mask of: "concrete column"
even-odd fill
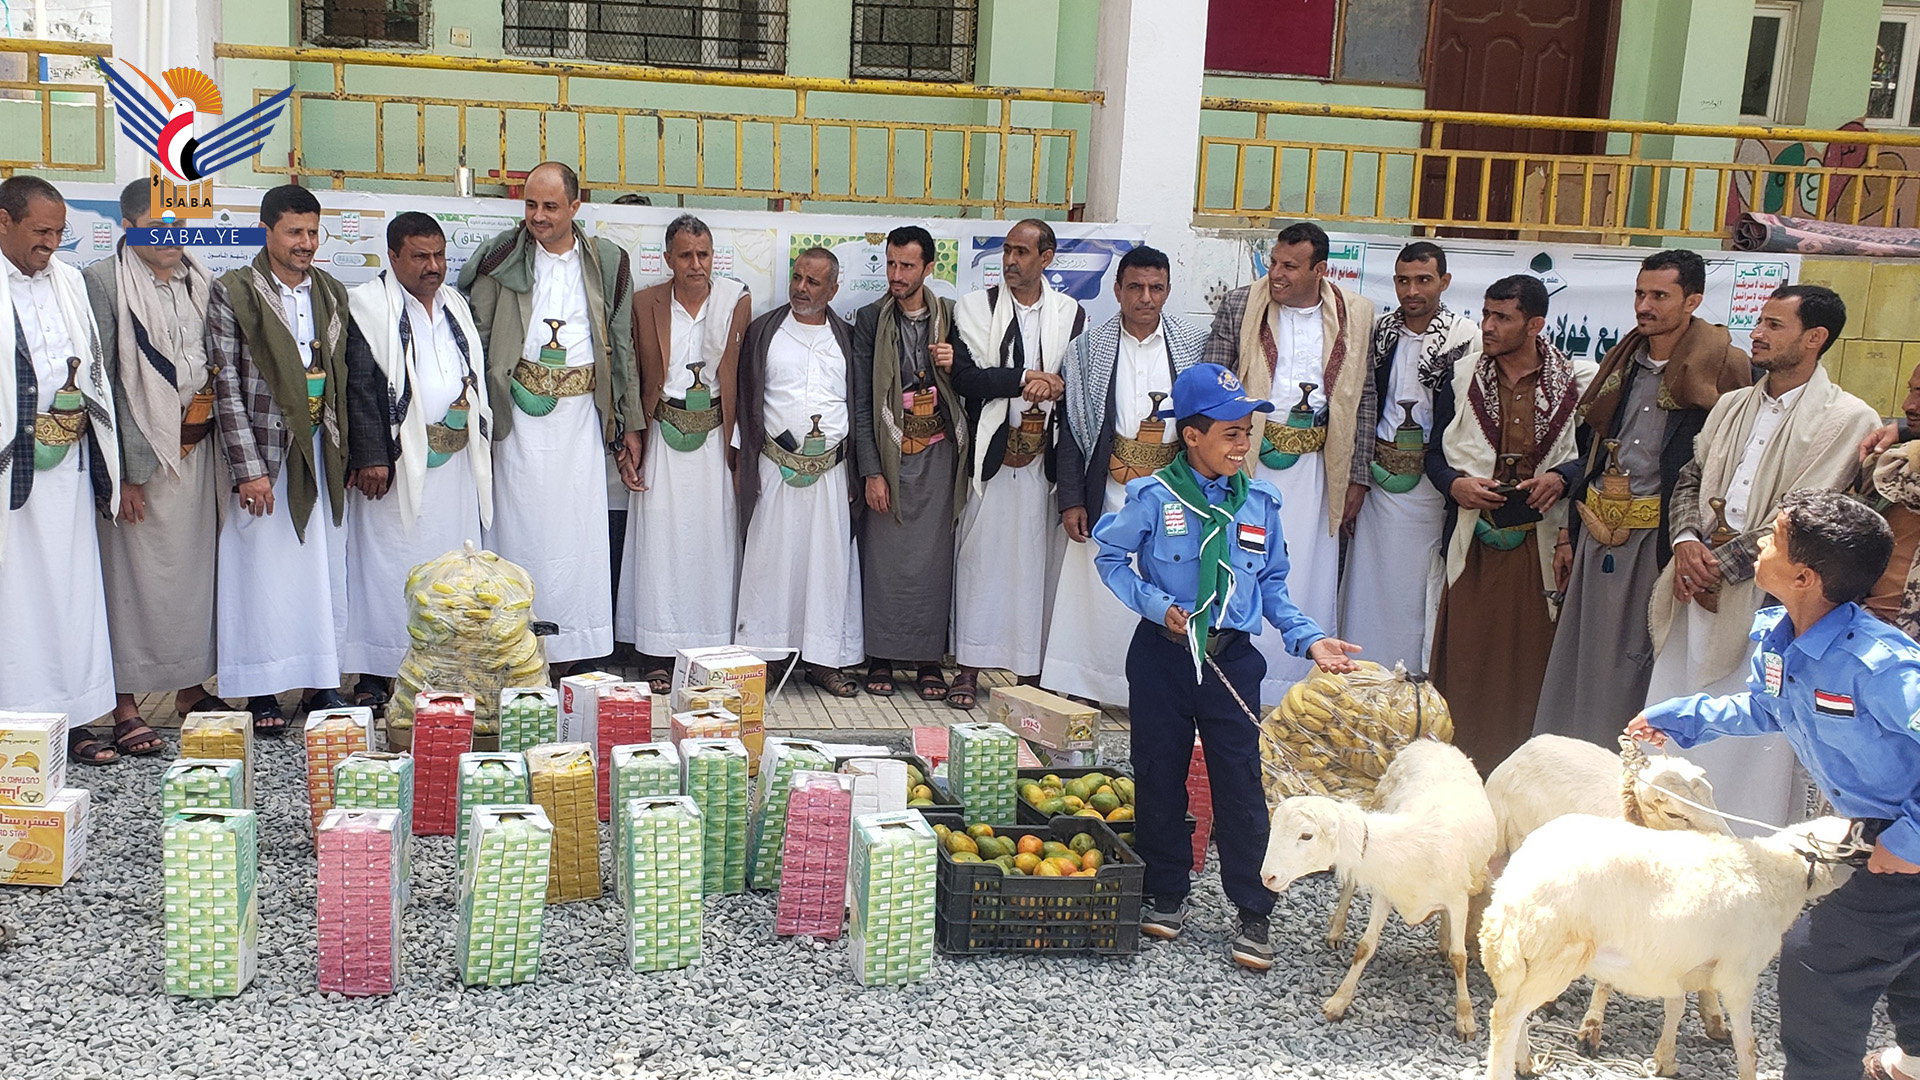
[[[1148,225],[1150,241],[1180,261],[1190,242],[1196,179],[1208,3],[1204,0],[1104,0],[1099,11],[1095,86],[1105,94],[1104,104],[1094,109],[1090,140],[1086,219]]]
[[[157,80],[165,69],[182,66],[196,68],[212,76],[225,94],[234,94],[233,104],[250,103],[252,94],[244,88],[227,86],[214,55],[214,43],[220,32],[222,13],[221,0],[111,0],[111,34],[114,58],[131,62]],[[122,183],[146,175],[149,156],[133,146],[115,129],[115,178]]]

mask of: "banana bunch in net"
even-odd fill
[[[488,551],[477,551],[469,541],[463,548],[414,567],[407,580],[408,628],[412,643],[400,666],[388,715],[389,733],[401,732],[401,741],[410,740],[416,692],[471,693],[476,704],[475,734],[497,735],[499,691],[505,687],[548,685],[545,646],[531,629],[534,585],[525,569]]]
[[[1451,740],[1452,724],[1446,702],[1429,681],[1411,679],[1399,664],[1390,670],[1370,661],[1358,661],[1358,670],[1345,676],[1316,671],[1289,689],[1281,703],[1269,711],[1261,727],[1262,780],[1269,807],[1292,795],[1322,795],[1366,801],[1396,753],[1418,737]]]

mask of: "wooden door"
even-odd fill
[[[1608,116],[1620,0],[1436,0],[1428,44],[1427,104],[1429,108],[1524,115],[1596,117]],[[1517,190],[1524,179],[1519,163],[1463,159],[1457,168],[1453,216],[1473,220],[1512,221]],[[1548,154],[1586,154],[1603,145],[1601,135],[1449,124],[1444,133],[1443,146],[1478,150]],[[1445,204],[1446,162],[1432,162],[1422,177],[1422,212],[1434,216]],[[1483,168],[1487,176],[1488,200],[1484,219],[1478,212]]]

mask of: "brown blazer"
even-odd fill
[[[668,280],[635,292],[632,305],[632,332],[643,408],[649,419],[661,399],[666,380],[668,359],[671,355],[672,305],[672,281]],[[738,357],[746,328],[751,319],[751,295],[743,292],[732,313],[727,345],[717,371],[712,374],[721,413],[721,438],[730,439],[734,429]]]

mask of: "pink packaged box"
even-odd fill
[[[401,951],[399,940],[404,893],[401,866],[405,840],[398,811],[385,809],[335,809],[327,811],[316,833],[318,864],[317,910],[319,987],[322,991],[362,996],[394,993],[399,980]]]
[[[839,938],[844,920],[847,870],[849,863],[854,776],[829,772],[800,771],[793,774],[787,812],[787,827],[783,850],[783,872],[779,887],[775,933],[782,935],[804,935],[827,939]]]

